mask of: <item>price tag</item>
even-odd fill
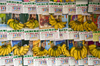
[[[6,13],[6,3],[0,3],[0,13]]]
[[[75,61],[74,57],[70,57],[69,60],[69,65],[75,65]]]
[[[24,39],[24,30],[7,30],[7,40],[19,40]]]
[[[6,6],[6,11],[7,13],[11,13],[12,11],[12,7],[10,1],[7,1]]]
[[[29,40],[30,39],[30,35],[29,30],[24,30],[24,40]]]
[[[34,57],[34,65],[37,66],[47,66],[47,64],[46,57]]]
[[[43,8],[42,6],[42,15],[49,15],[49,4],[47,2]]]
[[[79,38],[79,32],[75,32],[74,37],[74,41],[80,41]]]
[[[85,41],[92,41],[93,39],[93,32],[87,32],[89,33],[85,34]]]
[[[36,8],[36,3],[35,2],[31,2],[33,3],[29,4],[28,11],[29,14],[36,14],[37,13]],[[31,4],[31,8],[30,6]]]
[[[29,40],[36,40],[40,39],[40,35],[39,30],[29,30],[30,36]]]
[[[7,39],[7,30],[0,30],[0,41],[6,41]]]
[[[8,54],[10,55],[6,56],[5,63],[5,65],[8,65],[6,66],[10,65],[14,65],[13,60],[13,55],[12,54]],[[9,58],[8,59],[8,57],[9,57]]]
[[[93,2],[89,2],[88,8],[88,12],[93,12],[93,6],[94,6]]]
[[[63,12],[61,13],[66,14],[68,14],[68,3],[64,3],[63,6],[63,11],[62,9]]]
[[[7,9],[8,11],[6,12],[10,13],[14,13],[19,14],[22,12],[22,2],[18,1],[7,1],[7,6],[8,4]]]
[[[67,29],[61,29],[63,30],[59,30],[60,39],[64,40],[65,39],[69,39],[69,33]]]
[[[78,65],[84,65],[84,60],[82,59],[80,60],[78,60]]]
[[[68,10],[68,14],[71,15],[76,15],[76,2],[70,2],[72,3],[68,3],[68,8],[69,6]]]
[[[54,40],[59,39],[59,30],[51,29],[43,29],[41,30],[40,31],[40,39],[43,40],[51,40],[56,39]]]
[[[48,7],[49,7],[48,4],[49,3],[37,3],[37,14],[42,14],[43,12],[43,15],[48,15],[49,12],[47,11],[49,10]],[[46,9],[45,10],[45,8],[46,8]]]
[[[0,65],[13,65],[13,58],[12,54],[7,55],[9,56],[1,56],[0,59]]]
[[[93,41],[99,41],[100,31],[94,31],[93,34]]]
[[[74,39],[74,31],[69,31],[69,39]]]
[[[55,5],[54,12],[55,10],[54,15],[62,15],[62,11],[63,5],[62,3],[54,3]]]
[[[71,30],[69,30],[69,39],[74,39],[74,35],[78,34],[79,32]]]
[[[79,39],[81,40],[85,40],[85,35],[89,33],[87,32],[79,32]]]
[[[61,60],[61,62],[62,66],[69,66],[69,57],[63,57],[65,58]]]
[[[14,66],[22,66],[22,56],[14,56],[13,59]]]
[[[55,7],[54,3],[49,3],[49,13],[54,13],[55,12],[54,7]]]
[[[36,14],[36,2],[23,2],[23,13],[34,14]]]
[[[34,64],[33,65],[34,58],[33,60],[33,55],[24,55],[24,59],[23,57],[24,61],[24,65],[33,66]]]
[[[88,57],[88,65],[94,65],[93,61],[94,59],[94,57],[90,55]]]
[[[95,3],[95,6],[93,8],[93,13],[95,14],[99,14],[100,12],[100,3]]]
[[[50,37],[49,33],[49,29],[42,29],[44,30],[40,30],[40,40],[48,40],[50,38],[49,35]],[[53,34],[50,35],[53,37]]]
[[[77,4],[76,7],[77,5],[76,10],[76,14],[79,14],[88,15],[87,10],[87,8],[88,4]]]
[[[56,66],[62,65],[61,64],[61,60],[63,59],[65,58],[63,58],[59,56],[60,57],[56,57],[55,60]]]
[[[55,62],[55,57],[50,57],[49,55],[47,58],[47,65],[49,66],[53,66],[55,64],[54,60]]]

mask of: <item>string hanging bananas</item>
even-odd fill
[[[39,26],[39,22],[36,20],[32,19],[27,22],[23,24],[25,24],[25,27],[32,29],[33,29]]]
[[[24,24],[23,24],[18,21],[14,19],[9,19],[7,22],[8,25],[15,30],[19,30],[23,28],[24,28]]]
[[[0,55],[4,55],[3,56],[7,55],[12,52],[12,48],[11,45],[2,45],[4,46],[0,46]]]
[[[71,28],[75,31],[83,31],[84,30],[84,26],[83,26],[82,22],[78,21],[70,21],[69,24]]]
[[[58,47],[56,46],[53,47],[48,50],[48,55],[51,56],[60,56],[62,53],[61,47],[59,45]]]
[[[66,49],[66,45],[64,43],[61,48],[63,55],[68,56],[70,56],[70,54],[68,50]]]
[[[50,15],[49,22],[51,25],[52,27],[53,25],[55,29],[61,28],[60,29],[64,28],[67,22],[62,22],[58,19],[56,19],[52,16],[54,15]]]
[[[88,31],[96,31],[97,29],[97,27],[94,22],[87,20],[89,21],[84,22],[84,24],[83,25],[85,30]]]
[[[18,55],[19,56],[24,55],[28,52],[29,48],[28,44],[27,46],[20,46],[22,47],[15,46],[11,49],[14,50],[14,55]]]
[[[46,56],[47,54],[47,50],[42,47],[33,47],[32,51],[33,49],[33,56]]]
[[[91,44],[93,45],[89,45],[89,52],[94,56],[99,58],[100,60],[100,51],[99,47],[95,46],[97,45]]]
[[[83,60],[86,56],[87,58],[87,49],[84,45],[82,49],[75,48],[77,47],[72,47],[70,51],[71,56],[75,58],[77,60],[83,58]]]

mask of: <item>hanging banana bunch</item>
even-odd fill
[[[97,29],[97,27],[94,22],[93,22],[89,20],[87,21],[82,25],[84,25],[84,29],[87,31],[96,31]]]
[[[92,20],[92,15],[88,15],[90,16],[85,16],[87,17],[86,20],[83,25],[85,30],[88,31],[96,31],[97,30],[97,26],[95,24]]]
[[[99,58],[100,60],[100,48],[93,44],[91,45],[89,45],[89,52],[94,56]]]
[[[66,45],[64,43],[61,48],[63,55],[68,56],[70,56],[70,54],[68,50],[66,49]]]
[[[83,31],[84,30],[83,21],[83,16],[79,15],[77,19],[75,15],[75,21],[73,20],[69,22],[69,26],[75,31]]]
[[[51,48],[48,50],[48,55],[51,56],[60,56],[62,53],[61,47],[59,46],[55,46]]]
[[[8,25],[15,30],[19,30],[23,28],[24,28],[24,24],[20,23],[18,20],[14,19],[9,19],[7,22]]]
[[[47,50],[42,47],[33,47],[32,51],[33,49],[33,56],[46,56],[47,54]]]
[[[4,55],[3,56],[7,55],[12,52],[12,48],[11,45],[2,45],[4,46],[0,46],[0,55]]]
[[[16,45],[17,46],[15,46],[11,49],[14,50],[14,55],[18,55],[19,56],[24,55],[28,52],[29,48],[28,44],[27,46],[22,46],[20,47]]]
[[[72,47],[70,51],[71,56],[75,58],[76,60],[81,59],[83,58],[83,60],[86,56],[87,58],[87,52],[88,54],[86,46],[82,45],[84,46],[81,48],[76,47]]]
[[[28,21],[29,22],[24,23],[25,27],[32,29],[33,29],[39,26],[39,22],[36,20],[32,19]]]
[[[64,28],[67,22],[61,22],[60,19],[56,19],[52,16],[54,15],[50,15],[49,22],[51,25],[52,27],[53,25],[55,29],[61,28],[60,29]]]

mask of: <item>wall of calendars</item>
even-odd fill
[[[100,0],[0,0],[0,66],[100,66]]]

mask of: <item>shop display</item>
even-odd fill
[[[0,0],[0,66],[100,66],[100,0]]]

